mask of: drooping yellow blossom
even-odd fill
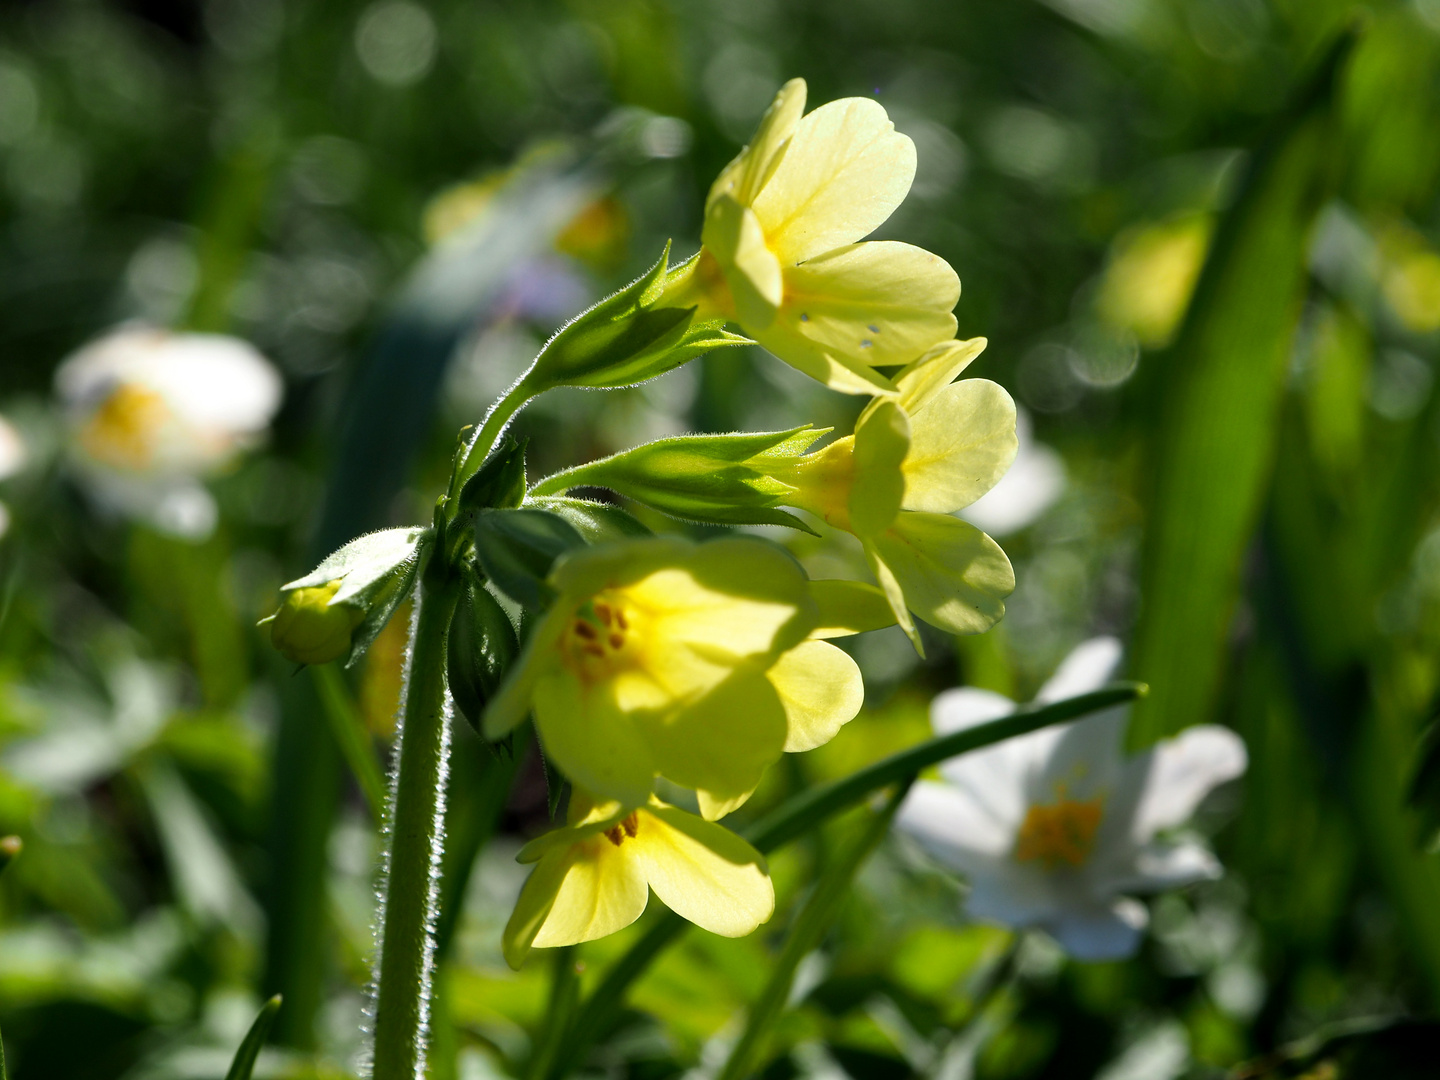
[[[698,545],[674,538],[653,538],[578,551],[559,561],[549,580],[557,595],[485,716],[486,736],[499,739],[532,711],[546,754],[579,786],[629,806],[645,805],[657,775],[697,791],[703,815],[713,820],[745,801],[770,763],[786,750],[806,749],[832,736],[860,707],[859,671],[839,649],[806,638],[817,625],[817,608],[802,570],[784,550],[757,539],[731,538]]]
[[[917,162],[912,141],[895,130],[883,107],[868,98],[834,100],[803,117],[807,86],[796,78],[780,89],[751,142],[721,173],[708,194],[701,253],[673,274],[665,303],[701,306],[701,317],[725,316],[779,358],[834,389],[852,393],[894,392],[894,385],[874,367],[902,364],[955,334],[956,324],[952,311],[960,292],[959,279],[945,260],[916,246],[890,241],[860,242],[891,215],[910,190]]]
[[[714,933],[730,937],[744,936],[772,917],[775,896],[763,856],[741,838],[722,827],[652,798],[634,810],[573,788],[565,827],[544,835],[521,850],[518,861],[537,864],[522,891],[502,937],[506,961],[517,970],[532,947],[556,947],[597,939],[629,926],[644,912],[651,889],[674,912]]]
[[[792,503],[857,536],[899,623],[919,649],[921,644],[909,612],[951,633],[979,633],[991,627],[1004,613],[1003,599],[1014,589],[1013,571],[1005,554],[989,536],[953,515],[992,488],[1012,463],[1017,449],[1014,403],[1001,386],[982,378],[951,382],[984,348],[984,338],[939,345],[898,374],[896,394],[879,397],[861,414],[855,432],[802,459],[789,481],[797,488]]]

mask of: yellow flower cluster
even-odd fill
[[[487,738],[501,738],[531,714],[546,754],[573,783],[566,825],[527,846],[520,858],[536,864],[505,933],[505,957],[518,967],[531,947],[572,944],[612,933],[638,918],[652,889],[670,908],[718,934],[745,935],[770,916],[775,902],[762,855],[715,821],[743,803],[778,756],[822,745],[857,713],[864,693],[859,671],[847,654],[820,639],[898,621],[920,648],[913,615],[952,633],[980,633],[1000,618],[1015,581],[1007,557],[989,537],[952,514],[990,490],[1017,452],[1014,404],[1002,388],[986,380],[953,381],[984,348],[985,340],[954,341],[959,278],[940,257],[905,243],[863,240],[889,217],[908,193],[915,171],[915,148],[873,100],[845,98],[804,115],[805,83],[797,78],[781,89],[750,145],[719,175],[707,199],[701,251],[666,278],[662,304],[733,322],[776,356],[838,391],[873,395],[853,433],[814,453],[771,461],[765,468],[788,494],[782,500],[858,537],[880,587],[809,581],[796,562],[774,544],[739,538],[697,544],[662,537],[574,551],[558,560],[547,582],[555,597],[483,720]],[[655,799],[657,777],[694,792],[698,816]]]

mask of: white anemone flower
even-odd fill
[[[1011,466],[992,489],[959,512],[960,516],[993,537],[1005,537],[1033,524],[1060,496],[1066,487],[1066,472],[1063,458],[1052,448],[1035,440],[1029,415],[1022,409],[1016,409],[1017,454]]]
[[[170,332],[147,327],[125,326],[85,346],[61,364],[55,382],[69,421],[71,462],[88,492],[101,509],[147,522],[163,532],[194,539],[206,537],[216,525],[217,509],[201,479],[222,469],[262,437],[282,398],[282,382],[274,367],[249,344],[225,335]]]
[[[28,456],[25,444],[18,430],[4,416],[0,414],[0,482],[20,472]],[[10,522],[10,511],[4,502],[0,502],[0,537],[4,536],[8,530]]]
[[[1018,928],[1038,927],[1052,935],[1069,954],[1080,960],[1120,959],[1134,953],[1149,917],[1146,907],[1129,894],[1162,891],[1221,876],[1221,865],[1199,839],[1172,832],[1186,823],[1209,790],[1242,774],[1248,764],[1243,741],[1220,726],[1197,726],[1128,759],[1122,749],[1128,709],[1122,706],[1069,724],[1043,729],[948,761],[941,766],[943,782],[922,781],[913,787],[898,815],[898,827],[915,837],[939,862],[967,877],[971,890],[964,906],[972,917]],[[1037,702],[1055,701],[1100,688],[1117,669],[1122,649],[1113,638],[1094,638],[1075,649],[1037,696]],[[1010,714],[1016,703],[993,692],[964,687],[941,694],[931,706],[935,733],[946,734]]]

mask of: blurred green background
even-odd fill
[[[705,191],[786,77],[806,77],[812,102],[874,95],[920,152],[913,194],[880,233],[937,251],[961,274],[960,335],[991,339],[972,372],[1009,388],[1032,435],[1006,496],[974,511],[1014,560],[1019,586],[997,631],[957,643],[935,633],[922,663],[896,630],[853,643],[867,680],[867,709],[832,745],[779,766],[744,815],[928,735],[928,698],[962,682],[1026,699],[1072,646],[1097,632],[1121,635],[1154,694],[1134,723],[1137,746],[1201,720],[1233,725],[1251,749],[1248,777],[1204,808],[1227,878],[1152,902],[1152,933],[1134,961],[1077,965],[1037,938],[1022,949],[1018,980],[955,1042],[1006,934],[961,919],[958,887],[897,839],[870,861],[834,934],[808,960],[765,1076],[1133,1079],[1301,1074],[1309,1064],[1264,1056],[1354,1020],[1391,1027],[1308,1075],[1403,1076],[1418,1019],[1440,1005],[1440,875],[1418,749],[1440,685],[1440,184],[1440,0],[1361,4],[1331,0],[538,0],[103,2],[0,3],[0,409],[24,438],[27,464],[0,486],[10,526],[0,539],[0,833],[22,836],[26,850],[0,880],[0,1025],[13,1078],[218,1078],[264,995],[283,990],[287,1002],[257,1076],[357,1075],[373,914],[375,776],[389,748],[402,639],[389,632],[357,672],[293,673],[254,627],[285,582],[364,529],[427,521],[460,426],[475,423],[561,321],[651,264],[666,239],[695,251]],[[75,483],[52,379],[66,354],[125,320],[241,335],[283,371],[286,397],[266,443],[211,481],[220,525],[205,539],[181,539],[98,510]],[[524,874],[512,855],[546,820],[544,781],[533,755],[500,763],[462,729],[456,747],[433,1075],[470,1079],[515,1075],[529,1055],[547,992],[547,965],[508,972],[498,934]],[[630,391],[550,394],[520,417],[536,475],[668,433],[850,424],[859,408],[753,350],[729,350]],[[699,1076],[760,986],[786,920],[834,836],[776,856],[777,919],[738,942],[693,931],[648,974],[591,1065],[611,1077]],[[866,575],[853,549],[772,530],[819,576]],[[635,937],[635,929],[581,951],[591,974]]]

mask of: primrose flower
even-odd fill
[[[1129,710],[1121,707],[1066,725],[1043,729],[952,760],[940,766],[944,782],[921,781],[912,788],[897,817],[897,826],[917,838],[939,861],[966,876],[971,887],[965,909],[976,918],[1012,926],[1044,928],[1074,957],[1088,961],[1122,958],[1133,953],[1148,919],[1146,907],[1127,894],[1163,890],[1221,876],[1216,858],[1194,838],[1159,836],[1186,823],[1209,790],[1244,773],[1247,761],[1244,744],[1233,732],[1218,726],[1195,726],[1139,755],[1125,758],[1121,747]],[[1098,688],[1111,676],[1121,658],[1118,641],[1101,637],[1074,650],[1035,700],[1055,701]],[[997,694],[965,687],[942,694],[932,704],[932,724],[939,735],[1008,715],[1015,704]]]
[[[628,810],[619,803],[597,799],[572,786],[566,826],[532,841],[517,855],[521,863],[537,863],[522,891],[502,937],[505,960],[517,970],[532,947],[556,947],[597,939],[629,926],[644,912],[651,889],[668,907],[690,921],[721,936],[742,937],[770,918],[774,909],[774,891],[763,856],[739,837],[721,826],[651,798],[641,807]]]
[[[795,488],[788,501],[857,536],[897,619],[918,650],[921,646],[910,612],[951,633],[977,633],[989,629],[1004,613],[1003,599],[1014,589],[1013,571],[1003,551],[987,534],[950,514],[969,505],[994,487],[1016,456],[1016,408],[1004,389],[987,379],[952,380],[985,348],[984,338],[939,345],[896,375],[898,393],[876,398],[861,415],[854,433],[802,458],[785,478]]]
[[[657,775],[696,791],[705,818],[716,819],[747,799],[766,767],[786,750],[803,750],[826,740],[858,711],[862,695],[858,669],[838,648],[806,638],[816,627],[818,610],[802,570],[782,548],[756,539],[734,538],[696,544],[673,538],[654,538],[576,551],[558,561],[548,580],[557,595],[484,717],[485,737],[497,741],[532,712],[545,752],[572,781],[597,795],[632,807],[645,805]]]
[[[282,385],[278,373],[256,350],[238,339],[213,334],[178,334],[150,328],[124,327],[88,345],[60,364],[55,382],[69,418],[72,464],[91,496],[104,509],[146,521],[160,529],[180,536],[203,537],[213,529],[217,508],[200,480],[230,463],[237,455],[260,439],[281,401]]]
[[[892,392],[895,386],[874,368],[902,364],[955,334],[953,310],[960,293],[959,279],[944,259],[917,247],[893,241],[859,242],[892,215],[910,189],[917,164],[914,144],[895,130],[883,107],[868,98],[835,100],[804,116],[806,84],[794,78],[779,91],[749,144],[715,180],[706,203],[701,253],[673,274],[664,302],[676,306],[699,305],[698,319],[721,314],[779,358],[834,389],[852,393]]]

